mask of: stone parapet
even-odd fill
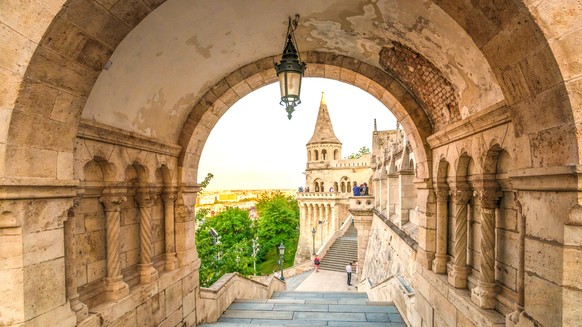
[[[236,299],[269,299],[274,292],[282,291],[286,288],[285,283],[277,278],[272,277],[263,283],[249,278],[244,277],[236,273],[230,273],[224,275],[210,287],[200,289],[200,297],[196,307],[197,311],[197,324],[217,322],[220,316],[230,305]]]

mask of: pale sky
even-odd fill
[[[302,83],[301,104],[296,109],[289,121],[284,107],[279,105],[280,93],[278,84],[267,85],[247,95],[232,106],[220,119],[211,132],[202,152],[199,168],[198,181],[202,181],[209,171],[215,175],[206,190],[275,189],[295,189],[306,184],[304,173],[307,157],[306,145],[313,134],[321,97],[323,90],[335,133],[342,144],[342,159],[366,146],[371,149],[373,124],[376,118],[378,130],[395,129],[396,120],[390,111],[374,97],[358,88],[338,81],[320,78],[304,78]]]

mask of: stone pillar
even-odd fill
[[[468,188],[462,188],[451,191],[451,194],[453,198],[455,210],[454,223],[454,237],[453,260],[453,267],[448,276],[448,280],[451,285],[456,288],[466,288],[467,284],[468,267],[466,266],[467,260],[467,207],[472,194]]]
[[[433,270],[439,274],[446,274],[446,267],[448,259],[447,252],[448,230],[448,207],[449,189],[442,187],[436,189],[436,222],[437,226],[436,249],[435,259],[433,263]]]
[[[106,214],[106,231],[107,253],[107,276],[105,279],[106,298],[111,301],[115,301],[128,295],[129,291],[128,285],[124,282],[121,274],[120,261],[120,218],[121,204],[126,201],[126,197],[114,195],[106,195],[99,198],[100,202],[104,205]]]
[[[152,207],[157,196],[146,191],[140,191],[135,197],[139,207],[140,225],[140,263],[139,265],[140,283],[145,284],[150,283],[158,279],[158,271],[153,267],[153,263],[152,259],[153,255],[152,242]]]
[[[480,249],[481,253],[480,268],[480,275],[478,280],[477,287],[472,290],[471,295],[471,301],[483,309],[495,309],[497,289],[495,278],[495,247],[496,243],[495,234],[495,221],[497,202],[504,194],[496,189],[483,189],[475,192],[475,196],[479,198],[481,205],[480,215],[481,219],[481,236]]]
[[[360,272],[358,278],[363,275],[362,273],[365,263],[367,246],[369,239],[373,217],[371,209],[370,211],[362,211],[355,214],[352,212],[354,216],[354,224],[357,231],[358,260],[358,265],[360,268]],[[347,261],[345,264],[347,265]]]
[[[374,183],[374,207],[380,211],[381,213],[382,211],[382,181],[380,178],[376,177],[373,179]],[[378,168],[381,169],[383,168]]]
[[[399,195],[397,200],[398,208],[396,212],[399,216],[399,227],[401,227],[409,221],[410,217],[410,210],[414,209],[416,205],[416,189],[413,182],[414,178],[414,173],[408,170],[403,170],[398,173],[398,183]]]
[[[306,226],[308,230],[310,236],[309,239],[310,240],[309,243],[311,246],[311,230],[313,227],[317,227],[313,224],[313,217],[312,219],[313,213],[313,209],[312,205],[307,205],[306,213],[307,211],[306,218]]]
[[[332,229],[334,234],[339,228],[340,226],[340,224],[338,216],[338,208],[336,205],[332,205],[331,208],[331,213]]]
[[[88,317],[88,309],[86,305],[79,300],[79,295],[77,289],[77,278],[76,274],[77,258],[77,247],[75,234],[76,234],[75,210],[79,203],[79,199],[75,199],[73,206],[68,212],[68,219],[64,221],[64,234],[65,266],[66,297],[69,302],[71,310],[76,314],[77,323]]]
[[[324,217],[325,215],[324,221],[328,221],[326,223],[326,227],[324,236],[324,240],[327,240],[330,236],[333,231],[331,231],[331,227],[332,225],[330,216],[330,208],[329,204],[325,204],[324,207]]]
[[[396,207],[399,201],[399,180],[397,174],[392,174],[387,176],[387,181],[386,185],[387,189],[386,204],[387,210],[386,208],[387,215],[385,216],[390,217],[397,212]]]
[[[164,205],[165,249],[165,267],[166,271],[175,270],[178,266],[178,261],[176,256],[175,241],[175,207],[174,209],[175,201],[177,196],[175,192],[165,192],[162,194],[162,198]]]

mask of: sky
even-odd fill
[[[198,173],[199,183],[209,173],[215,175],[206,190],[284,189],[296,189],[300,186],[305,186],[305,177],[303,173],[306,167],[307,157],[306,145],[313,134],[322,93],[323,91],[335,133],[342,144],[342,159],[358,151],[363,145],[371,149],[373,126],[376,118],[378,130],[394,129],[397,121],[387,107],[375,98],[361,89],[342,82],[320,78],[304,78],[302,82],[301,103],[296,109],[291,120],[287,119],[287,114],[283,106],[279,105],[280,93],[278,84],[267,85],[247,95],[237,102],[222,116],[211,132],[202,152]]]

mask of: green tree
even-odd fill
[[[206,177],[204,179],[200,184],[200,188],[199,193],[203,193],[201,192],[207,187],[214,176],[212,173],[208,173]]]
[[[201,260],[200,275],[200,281],[203,286],[207,287],[211,285],[223,275],[223,274],[236,271],[244,275],[249,275],[253,273],[251,251],[251,240],[254,234],[253,224],[249,216],[247,211],[237,208],[228,208],[214,217],[206,218],[197,232],[196,237],[196,242],[199,255]],[[217,232],[218,237],[211,235],[211,229]]]
[[[368,147],[364,146],[360,148],[357,153],[353,153],[348,156],[347,159],[358,159],[362,157],[362,156],[366,154],[370,154],[370,150]]]
[[[276,261],[277,257],[277,248],[282,241],[286,247],[285,266],[292,266],[299,236],[299,208],[296,199],[278,192],[269,194],[264,193],[260,196],[256,206],[259,217],[258,221],[257,232],[261,246],[261,250],[260,254],[262,259],[269,259],[266,261]],[[268,268],[262,269],[263,272],[269,273],[274,262],[265,264]]]

